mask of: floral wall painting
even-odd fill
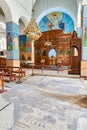
[[[43,17],[39,23],[39,26],[42,32],[48,31],[49,30],[53,30],[60,29],[64,30],[65,33],[69,33],[74,31],[74,22],[70,16],[63,12],[53,12]]]

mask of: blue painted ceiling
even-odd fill
[[[53,30],[60,29],[64,30],[65,33],[70,33],[74,31],[74,22],[71,17],[67,14],[63,12],[54,12],[50,13],[46,15],[40,20],[39,25],[41,31],[44,32],[49,30]]]

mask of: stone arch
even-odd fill
[[[8,20],[12,20],[12,14],[8,4],[6,1],[7,0],[0,0],[0,6],[2,9],[4,13],[5,17],[5,22],[10,21]]]
[[[24,32],[24,31],[28,23],[28,20],[24,17],[22,15],[19,19],[19,33],[20,35],[25,33]]]

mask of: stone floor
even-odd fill
[[[59,74],[55,71],[51,71],[43,70],[34,70],[33,75],[34,73],[34,76],[30,76],[32,75],[32,70],[28,69],[26,70],[27,76],[21,79],[22,83],[18,84],[16,82],[6,83],[5,81],[5,87],[8,91],[2,94],[0,94],[0,130],[87,130],[87,81],[83,79],[80,78],[79,75],[68,75],[67,70],[59,71]]]

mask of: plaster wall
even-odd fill
[[[32,3],[32,1],[30,0],[31,1],[27,0],[13,0],[15,1],[9,0],[0,0],[0,4],[2,5],[0,5],[3,10],[4,13],[6,18],[6,22],[11,21],[12,21],[18,24],[19,18],[21,18],[27,27],[26,23],[27,25],[28,23],[28,22],[31,17]]]

